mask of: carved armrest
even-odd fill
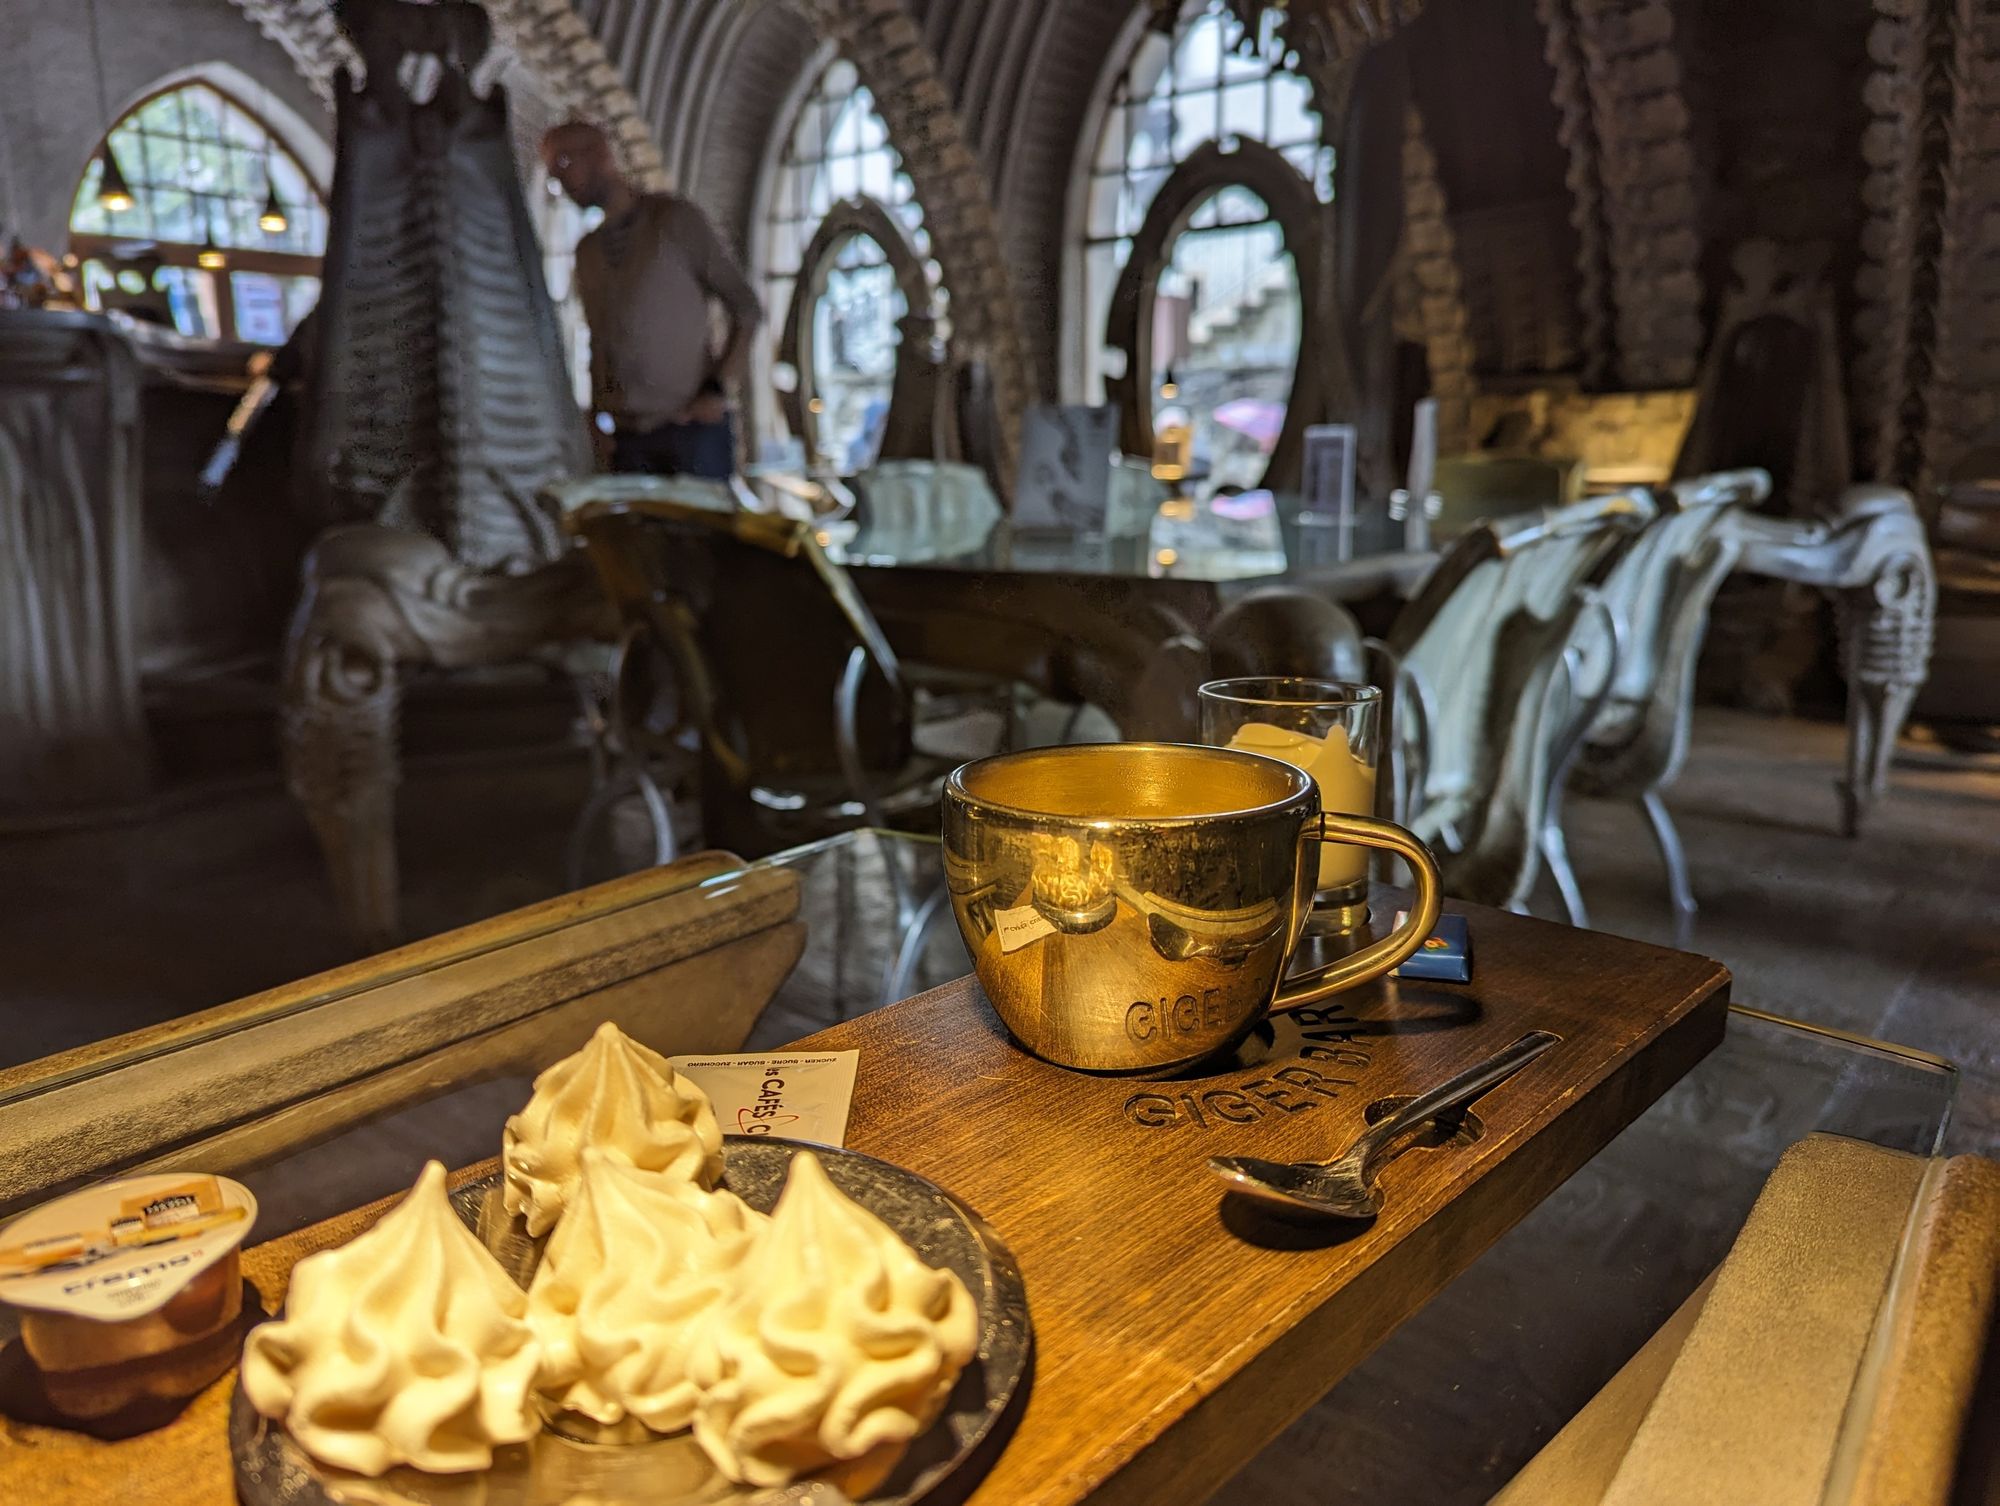
[[[1909,493],[1896,487],[1862,483],[1845,489],[1834,512],[1824,519],[1790,520],[1738,512],[1731,515],[1724,530],[1739,546],[1738,570],[1837,591],[1870,583],[1892,566],[1914,569],[1934,585],[1935,571],[1925,531]]]
[[[1850,691],[1848,770],[1840,786],[1845,834],[1855,835],[1868,803],[1885,790],[1892,752],[1917,691],[1926,677],[1933,643],[1937,593],[1936,568],[1925,530],[1909,494],[1895,487],[1867,484],[1847,487],[1831,517],[1800,523],[1738,514],[1729,519],[1726,535],[1739,546],[1738,570],[1810,585],[1833,593],[1839,627],[1841,668]]]
[[[1558,787],[1591,730],[1598,725],[1616,687],[1620,669],[1632,646],[1628,621],[1601,588],[1586,585],[1578,590],[1584,602],[1576,625],[1545,691],[1544,716],[1552,719],[1551,763],[1552,785]]]

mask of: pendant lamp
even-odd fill
[[[269,234],[281,234],[289,227],[288,218],[276,192],[275,182],[270,179],[267,172],[267,199],[258,219],[259,228]]]
[[[108,137],[100,151],[100,183],[97,197],[100,205],[109,213],[118,213],[132,208],[135,201]]]

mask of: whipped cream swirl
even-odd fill
[[[585,1149],[577,1191],[549,1242],[529,1291],[528,1315],[545,1348],[540,1387],[560,1405],[608,1425],[632,1416],[657,1432],[674,1432],[690,1425],[699,1393],[687,1374],[687,1353],[694,1334],[730,1292],[733,1276],[766,1219],[728,1191],[707,1192],[668,1175],[637,1170],[595,1149]]]
[[[530,1398],[540,1361],[540,1347],[525,1317],[527,1297],[454,1212],[446,1194],[444,1167],[432,1160],[402,1203],[349,1244],[304,1258],[293,1270],[284,1319],[262,1324],[247,1337],[241,1372],[243,1391],[260,1415],[282,1420],[301,1446],[326,1464],[374,1477],[401,1463],[436,1472],[462,1472],[488,1467],[496,1446],[526,1441],[541,1425]]]
[[[704,1189],[713,1185],[721,1170],[721,1133],[708,1098],[659,1054],[631,1039],[607,1020],[580,1051],[553,1064],[535,1079],[533,1095],[524,1109],[506,1122],[503,1137],[504,1200],[507,1211],[524,1215],[530,1234],[538,1236],[553,1228],[573,1194],[581,1173],[580,1152],[590,1147],[638,1169],[664,1173]]]
[[[880,1450],[890,1458],[931,1423],[977,1345],[978,1323],[973,1299],[955,1274],[926,1266],[893,1230],[835,1188],[817,1158],[803,1151],[792,1159],[786,1187],[769,1221],[736,1272],[733,1295],[698,1329],[689,1358],[688,1373],[701,1392],[694,1425],[696,1440],[720,1470],[739,1483],[771,1487],[830,1463],[859,1460]]]

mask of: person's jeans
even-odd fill
[[[611,467],[614,472],[691,476],[725,482],[735,470],[735,429],[733,415],[710,423],[666,423],[645,432],[618,432],[614,438]]]

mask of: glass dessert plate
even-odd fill
[[[956,1383],[941,1414],[878,1481],[831,1469],[778,1489],[737,1485],[716,1471],[688,1432],[632,1443],[585,1443],[552,1426],[525,1444],[498,1449],[489,1470],[459,1475],[430,1474],[403,1466],[374,1479],[323,1466],[304,1451],[281,1424],[259,1416],[237,1386],[228,1426],[238,1494],[245,1506],[564,1506],[571,1501],[599,1506],[775,1506],[786,1501],[896,1506],[920,1501],[949,1476],[990,1462],[1011,1426],[1029,1366],[1032,1337],[1023,1283],[1012,1255],[978,1216],[940,1188],[914,1173],[851,1151],[772,1139],[729,1136],[724,1139],[724,1186],[763,1213],[774,1207],[795,1150],[811,1149],[836,1186],[892,1228],[928,1264],[955,1272],[975,1301],[980,1321],[979,1349]],[[457,1213],[525,1287],[545,1241],[528,1237],[521,1221],[505,1212],[498,1172],[451,1193]]]

